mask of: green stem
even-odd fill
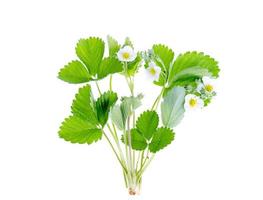
[[[112,91],[112,75],[110,75],[110,79],[109,86],[110,91]]]
[[[148,148],[147,153],[147,154],[145,158],[144,159],[144,155],[145,151],[142,151],[141,160],[141,165],[139,170],[137,174],[137,178],[139,181],[139,187],[141,183],[141,177],[143,173],[151,162],[154,157],[155,154],[154,153],[150,159],[148,158],[149,150]],[[151,108],[151,110],[156,110],[158,107],[164,92],[165,88],[165,86],[164,86],[161,91],[159,95],[158,95]]]
[[[149,160],[147,161],[149,162],[145,162],[145,163],[142,168],[142,170],[141,168],[137,174],[137,177],[140,178],[145,170],[146,170],[149,165],[155,156],[155,154],[153,154]]]
[[[165,89],[165,87],[163,87],[160,94],[158,95],[152,106],[151,110],[156,110],[157,109],[163,94]]]
[[[107,140],[110,145],[110,146],[112,149],[114,153],[117,158],[123,169],[124,171],[125,169],[126,174],[128,172],[125,165],[124,165],[119,157],[119,156],[116,151],[110,140],[104,131],[102,129],[103,134]]]
[[[119,151],[120,157],[123,163],[124,162],[125,162],[124,156],[121,148],[120,145],[116,130],[114,124],[113,127],[114,131],[112,130],[109,124],[107,124],[107,126],[110,132],[113,137]]]
[[[102,94],[102,93],[100,89],[99,85],[97,81],[95,81],[96,86],[98,91],[101,96]]]
[[[130,117],[128,117],[127,124],[127,129],[128,141],[129,149],[128,147],[129,153],[129,164],[132,176],[133,176],[134,172],[133,165],[133,160],[132,153],[131,140],[130,125]]]

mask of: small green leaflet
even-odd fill
[[[146,141],[146,140],[137,129],[131,129],[131,133],[130,131],[131,137],[131,143],[132,149],[137,150],[145,150],[148,145]],[[125,139],[128,145],[129,143],[128,139],[128,135],[126,132],[125,136],[123,135],[121,139],[123,143],[125,143]],[[126,135],[126,139],[125,137]]]
[[[80,61],[74,60],[69,63],[62,68],[59,72],[58,78],[66,82],[71,83],[82,83],[87,82],[91,80],[91,76],[90,76],[88,71],[86,68]]]
[[[122,64],[117,58],[113,57],[108,57],[103,59],[100,66],[99,67],[97,74],[97,78],[100,79],[101,79],[107,76],[107,75],[123,71],[123,66]]]
[[[158,128],[154,134],[150,144],[149,143],[149,148],[150,152],[155,153],[160,150],[169,145],[174,139],[175,134],[173,132],[171,129],[163,127],[159,128]]]
[[[160,75],[159,80],[154,82],[156,85],[160,86],[164,86],[166,83],[168,74],[169,74],[171,64],[172,64],[174,57],[174,53],[170,48],[165,45],[161,44],[155,44],[157,45],[153,45],[152,49],[153,53],[153,57],[156,64],[162,69],[162,73]]]
[[[127,97],[125,96],[121,98],[122,103],[123,102],[127,102],[128,106],[132,108],[129,109],[134,110],[141,106],[142,102],[141,104],[141,101],[143,97],[143,95],[141,94],[137,95],[136,97],[132,96]]]
[[[101,139],[102,135],[102,130],[98,128],[93,124],[76,116],[69,116],[71,117],[65,119],[60,128],[59,132],[59,136],[65,140],[74,143],[84,144],[85,143],[90,144],[97,141]]]
[[[110,113],[110,115],[112,122],[116,125],[119,130],[124,130],[125,126],[126,118],[124,118],[123,113],[122,113],[120,105],[114,105]]]
[[[77,116],[82,119],[88,121],[93,124],[98,124],[98,122],[95,109],[94,106],[94,101],[91,89],[91,86],[87,84],[87,85],[79,89],[79,90],[74,99],[71,107],[72,113],[73,115]]]
[[[143,98],[142,94],[137,95],[139,96],[134,97],[130,96],[131,97],[122,97],[121,99],[121,103],[120,105],[116,105],[112,108],[111,113],[111,118],[112,122],[116,125],[118,129],[123,130],[125,126],[126,122],[128,116],[131,115],[134,110],[138,108],[141,104],[141,99]]]
[[[133,48],[134,48],[133,44],[129,37],[126,37],[124,42],[124,46],[129,46]]]
[[[102,39],[95,37],[91,37],[87,39],[80,39],[76,46],[76,53],[77,55],[84,64],[85,64],[89,71],[91,75],[96,75],[104,54],[104,51],[105,45]]]
[[[113,107],[117,100],[118,99],[117,94],[111,91],[110,91],[103,93],[97,100],[95,104],[96,104],[96,111],[99,123],[103,126],[107,123],[108,117],[111,107]]]
[[[161,113],[163,125],[167,127],[172,128],[176,126],[181,120],[183,117],[184,111],[184,107],[185,89],[182,87],[174,87],[173,89],[168,92],[164,98],[162,103],[161,104]]]
[[[163,71],[169,72],[170,66],[173,61],[174,57],[174,53],[170,48],[165,45],[161,44],[156,44],[155,46],[154,44],[152,48],[155,56],[156,57],[158,57],[155,59],[159,67],[160,67],[164,70]]]
[[[144,111],[137,120],[136,125],[136,127],[141,134],[148,140],[150,140],[151,139],[153,134],[158,126],[159,118],[158,119],[158,114],[154,111]]]
[[[128,67],[127,72],[129,76],[134,76],[138,71],[141,66],[142,60],[142,59],[139,53],[138,52],[136,59],[134,61],[130,62],[128,62],[127,67],[127,69]]]
[[[111,56],[111,57],[116,55],[116,54],[119,50],[120,49],[120,45],[118,44],[117,40],[116,40],[112,37],[111,36],[107,36],[107,39],[109,51],[109,56]]]
[[[188,79],[192,77],[199,78],[203,76],[209,76],[218,77],[219,70],[218,63],[214,59],[209,56],[198,52],[194,51],[192,52],[187,52],[178,56],[174,62],[168,79],[169,86],[175,85],[175,82],[178,81],[180,82],[180,76],[186,80],[187,77]],[[191,84],[191,82],[187,83],[186,81],[184,85]]]
[[[187,68],[177,73],[173,78],[173,82],[175,82],[179,80],[184,80],[192,77],[199,78],[203,77],[204,76],[211,76],[211,74],[208,70],[208,69],[200,67],[196,66],[198,67],[193,67]]]

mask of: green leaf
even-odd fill
[[[65,140],[73,143],[77,143],[81,144],[85,143],[90,144],[97,141],[101,139],[102,135],[102,130],[97,128],[95,125],[89,122],[75,116],[69,116],[71,117],[65,119],[60,128],[59,132],[59,136]]]
[[[134,76],[136,72],[137,73],[139,69],[139,68],[141,65],[142,58],[141,57],[139,53],[138,52],[137,56],[134,61],[130,62],[127,63],[127,72],[129,76]]]
[[[141,100],[143,97],[143,95],[141,94],[137,95],[136,97],[132,96],[127,97],[125,96],[121,98],[122,103],[123,102],[127,102],[128,105],[130,105],[132,110],[134,110],[141,106],[142,104]]]
[[[73,103],[71,107],[72,111],[72,113],[76,116],[93,124],[98,124],[98,122],[94,107],[94,102],[90,84],[85,86],[81,88],[80,88],[73,101]]]
[[[158,81],[154,81],[154,85],[155,84],[159,86],[165,86],[167,80],[167,76],[166,72],[162,72],[159,77],[159,80]]]
[[[103,126],[107,123],[109,113],[111,108],[116,102],[118,98],[117,99],[117,94],[111,91],[109,91],[104,93],[97,99],[96,104],[96,111],[99,123]]]
[[[144,137],[139,133],[137,129],[131,129],[131,139],[132,149],[137,150],[145,150],[147,146],[147,143]]]
[[[129,37],[126,37],[125,39],[124,46],[129,46],[133,48],[134,48],[134,47]]]
[[[153,134],[158,126],[159,118],[158,119],[158,114],[154,111],[146,111],[141,114],[136,123],[136,126],[138,130],[145,138],[149,140],[151,139]]]
[[[190,77],[191,73],[191,69],[192,71],[193,72],[192,76],[195,77],[197,73],[199,77],[204,73],[206,76],[208,72],[210,76],[217,77],[218,77],[219,70],[218,63],[214,59],[207,55],[204,55],[204,53],[201,53],[193,51],[194,52],[187,52],[178,56],[175,61],[172,67],[169,77],[168,81],[170,86],[177,78],[178,80],[178,74],[183,73],[188,73],[188,78]],[[209,72],[202,71],[201,73],[200,68],[201,68],[208,71]],[[196,69],[200,70],[197,72]],[[186,71],[184,71],[188,69],[190,70]],[[194,68],[194,67],[198,67],[199,68]]]
[[[186,87],[191,86],[192,88],[196,88],[198,84],[197,81],[197,80],[201,78],[197,77],[191,76],[193,77],[189,77],[181,78],[173,82],[169,87],[165,88],[164,92],[164,96],[166,96],[167,93],[175,87]]]
[[[131,143],[132,149],[137,150],[145,150],[148,145],[145,139],[137,129],[131,129],[131,133],[130,131],[131,137]],[[125,142],[125,138],[123,134],[121,139],[124,144]],[[129,140],[127,132],[126,134],[127,144],[129,144]]]
[[[208,70],[208,69],[200,67],[192,67],[185,69],[176,74],[173,79],[175,79],[172,81],[175,81],[183,79],[185,80],[185,79],[193,77],[200,78],[204,76],[211,76],[211,74]]]
[[[208,70],[208,69],[200,67],[189,67],[179,72],[175,75],[174,76],[172,80],[170,80],[170,84],[168,88],[171,88],[175,86],[185,86],[192,85],[192,86],[196,85],[196,80],[197,80],[203,77],[203,76],[207,76],[211,77],[211,73]]]
[[[109,56],[115,56],[115,54],[119,51],[120,47],[120,46],[117,41],[118,40],[116,40],[112,37],[111,36],[107,36],[108,45],[109,49]]]
[[[77,55],[80,59],[86,66],[88,69],[90,74],[95,76],[98,70],[98,69],[103,57],[105,45],[102,39],[94,37],[91,37],[87,39],[80,39],[76,47],[76,53]]]
[[[126,119],[123,119],[123,115],[121,110],[120,105],[114,105],[112,109],[111,110],[110,115],[112,122],[116,125],[118,129],[123,130],[124,130]]]
[[[86,68],[80,61],[74,60],[69,63],[62,68],[59,72],[58,78],[66,82],[71,83],[82,83],[87,82],[92,79]]]
[[[181,120],[183,118],[184,112],[184,107],[185,89],[182,87],[175,87],[171,90],[170,90],[164,98],[162,103],[161,104],[161,113],[163,125],[167,127],[172,128],[176,126]]]
[[[106,57],[108,58],[104,58],[102,61],[98,71],[98,79],[101,79],[105,77],[109,74],[118,73],[116,72],[121,72],[123,69],[122,64],[117,58],[111,57]]]
[[[149,148],[150,152],[155,153],[160,150],[169,145],[174,139],[175,134],[173,132],[171,129],[164,127],[160,128],[158,128],[156,132],[154,134],[150,144],[149,143]]]
[[[137,109],[140,105],[141,107],[141,100],[143,97],[142,93],[135,97],[122,97],[121,101],[123,102],[119,105],[116,105],[112,108],[111,113],[111,118],[112,122],[116,125],[118,129],[123,130],[124,130],[126,121],[128,116],[132,114],[133,110]]]
[[[152,50],[153,48],[154,55],[158,58],[156,59],[155,60],[157,65],[159,66],[165,71],[169,72],[170,66],[174,58],[174,53],[171,49],[164,45],[160,44],[155,44],[157,45],[153,45]]]

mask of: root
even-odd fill
[[[132,195],[136,195],[136,191],[134,189],[130,188],[129,189],[129,194]]]

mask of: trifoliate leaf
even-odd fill
[[[209,75],[213,76],[214,77],[218,77],[219,70],[217,61],[216,61],[208,55],[204,55],[204,53],[200,53],[195,51],[193,52],[187,52],[178,56],[174,62],[168,79],[169,85],[172,85],[174,81],[178,80],[178,73],[180,76],[180,73],[185,73],[185,70],[190,69],[186,72],[188,73],[188,78],[190,77],[191,73],[191,69],[193,73],[192,76],[195,78],[197,73],[198,75],[199,78],[203,73],[207,76],[207,72],[204,71],[200,73],[200,68],[201,68],[205,70],[208,70]],[[198,74],[196,71],[196,69],[199,69],[199,70]],[[193,67],[199,67],[194,70],[195,69]]]
[[[103,126],[107,123],[109,113],[111,108],[116,102],[118,98],[117,99],[117,94],[111,91],[109,91],[104,93],[97,99],[96,104],[96,111],[99,123]]]
[[[98,69],[103,57],[104,51],[104,47],[105,45],[102,39],[94,37],[91,37],[87,39],[80,39],[76,47],[76,53],[77,55],[80,59],[86,66],[88,68],[89,72],[91,75],[95,75],[97,73]]]
[[[120,47],[120,46],[117,41],[118,40],[116,40],[112,37],[111,36],[107,36],[107,39],[109,51],[109,56],[115,56],[118,51],[119,51]]]
[[[160,44],[155,44],[157,45],[153,45],[152,50],[153,48],[154,56],[156,57],[155,61],[157,65],[163,69],[163,71],[169,72],[170,66],[174,58],[174,53],[171,49],[164,45]]]
[[[84,120],[76,116],[72,116],[70,117],[65,119],[60,128],[59,132],[59,136],[65,140],[73,143],[77,143],[81,144],[86,143],[90,144],[97,141],[101,139],[102,135],[102,130],[98,128],[94,124]]]
[[[58,78],[69,83],[82,83],[87,82],[92,79],[87,69],[80,61],[74,60],[69,63],[62,68],[59,73]]]
[[[171,143],[174,139],[175,134],[173,132],[171,129],[164,127],[160,128],[158,128],[154,134],[150,144],[149,143],[149,148],[150,152],[155,153],[160,150],[162,149]]]
[[[131,129],[131,133],[130,131],[131,137],[131,143],[132,149],[137,150],[145,150],[148,144],[147,144],[146,140],[137,129]],[[128,144],[129,144],[129,140],[128,133],[126,133],[125,136],[123,134],[121,139],[124,144],[125,142],[125,137],[126,135],[127,143]]]
[[[72,111],[72,113],[76,116],[93,124],[98,124],[98,122],[95,110],[93,97],[90,85],[83,86],[85,87],[80,88],[73,101],[73,103],[71,107]]]
[[[158,126],[159,119],[158,114],[154,111],[146,111],[142,113],[136,122],[136,127],[141,134],[147,139],[149,140],[151,139],[153,134]]]
[[[105,77],[109,74],[118,73],[116,72],[121,72],[123,70],[123,66],[122,64],[117,58],[113,57],[108,57],[103,59],[100,66],[99,65],[98,74],[98,79],[101,79]]]
[[[164,98],[162,103],[161,104],[161,113],[163,125],[167,127],[172,128],[176,126],[181,120],[183,117],[184,111],[184,107],[185,89],[182,87],[174,87],[173,89],[168,92]]]

